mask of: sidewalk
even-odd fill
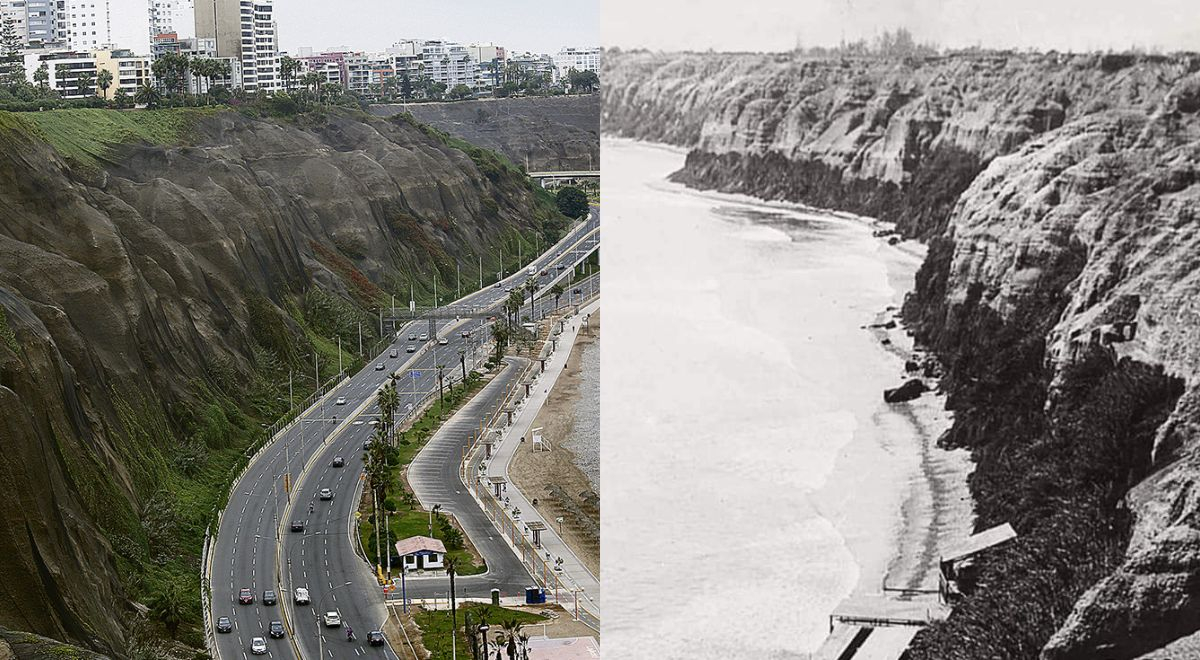
[[[513,418],[513,424],[504,429],[493,451],[492,459],[485,462],[487,469],[485,481],[491,477],[507,477],[507,470],[523,437],[532,442],[530,430],[539,411],[546,401],[566,363],[585,317],[598,309],[600,304],[598,299],[581,308],[580,313],[565,319],[562,334],[558,336],[557,349],[547,358],[545,372],[537,374],[531,386],[530,396],[519,404]],[[504,497],[508,500],[505,513],[507,518],[515,508],[521,512],[515,522],[522,527],[534,521],[544,522],[546,527],[541,533],[542,546],[539,553],[544,569],[539,573],[547,584],[558,584],[570,591],[578,590],[578,604],[596,617],[600,617],[600,581],[585,566],[559,536],[556,521],[542,520],[526,496],[511,482],[504,486]],[[473,491],[486,500],[481,502],[487,508],[495,508],[495,503],[490,490],[477,479]],[[570,610],[574,605],[574,597],[568,593],[559,595],[559,603]],[[527,542],[532,539],[532,532],[518,530]],[[555,568],[558,559],[562,559],[561,572]]]

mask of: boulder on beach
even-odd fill
[[[928,390],[923,381],[914,378],[907,381],[898,388],[884,390],[884,401],[890,403],[895,403],[909,401],[915,399]]]
[[[914,372],[919,371],[921,367],[919,363],[913,360],[907,360],[905,363],[905,372]]]

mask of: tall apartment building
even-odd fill
[[[195,4],[195,27],[197,40],[212,40],[215,44],[215,53],[218,58],[237,58],[240,62],[241,76],[237,83],[246,90],[274,91],[281,88],[281,82],[278,75],[279,59],[276,24],[274,20],[272,0],[204,0]]]
[[[11,22],[14,30],[23,45],[28,42],[28,33],[26,0],[0,0],[0,21]]]
[[[65,41],[66,5],[65,0],[25,0],[25,27],[26,43],[34,47],[41,47],[51,45],[60,44]]]
[[[156,35],[174,33],[181,39],[187,39],[195,36],[194,0],[147,0],[148,5],[149,35],[152,42]]]
[[[564,47],[552,58],[559,78],[565,78],[569,70],[573,68],[578,71],[586,71],[599,72],[602,50],[598,47],[579,48],[571,47]]]
[[[476,90],[489,90],[499,86],[505,82],[505,69],[507,62],[507,55],[504,47],[489,43],[487,44],[471,44],[468,48],[468,52],[477,64],[477,75],[475,85]]]

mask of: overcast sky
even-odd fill
[[[788,0],[603,0],[603,45],[671,50],[723,50],[780,51],[802,45],[835,45],[842,39],[871,38],[885,30],[906,27],[921,41],[933,40],[944,46],[980,46],[1070,50],[1123,49],[1133,46],[1171,50],[1200,50],[1200,0]]]
[[[318,51],[341,46],[367,51],[381,50],[404,38],[442,38],[466,43],[493,42],[512,50],[557,53],[562,46],[597,46],[600,40],[600,0],[455,0],[447,1],[425,0],[278,0],[274,3],[282,50],[292,52],[307,45]]]

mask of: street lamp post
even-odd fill
[[[483,655],[486,660],[488,654],[488,646],[487,633],[490,627],[486,622],[483,622],[479,625],[478,630],[483,640]]]
[[[317,630],[317,636],[319,644],[319,650],[318,657],[323,659],[323,637],[320,632],[322,604],[325,597],[331,594],[332,592],[352,584],[352,582],[348,581],[343,584],[336,587],[327,592],[319,599],[317,608],[315,609]]]
[[[431,539],[433,537],[432,524],[432,517],[434,513],[438,512],[441,508],[441,504],[436,504],[429,510],[429,535]]]

